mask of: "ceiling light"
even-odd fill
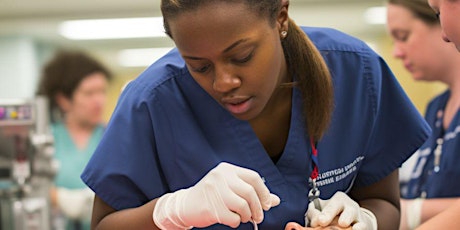
[[[126,18],[104,19],[98,19],[76,20],[62,22],[59,26],[59,33],[63,36],[69,39],[76,40],[108,39],[138,38],[149,37],[165,37],[166,35],[164,31],[162,17],[151,17],[147,18]]]
[[[382,7],[371,7],[366,10],[364,14],[364,18],[367,23],[370,24],[386,24],[386,7]]]
[[[151,65],[154,62],[173,49],[173,47],[164,47],[160,48],[152,48],[130,49],[126,49],[119,51],[117,56],[118,62],[121,66],[126,67],[143,67]]]

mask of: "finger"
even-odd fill
[[[271,206],[272,207],[278,206],[280,203],[280,199],[277,195],[273,194],[270,194]]]
[[[232,228],[237,228],[240,224],[242,222],[239,214],[236,213],[229,210],[228,210],[223,211],[219,216],[219,223],[225,225],[226,225]]]
[[[246,201],[236,194],[228,187],[228,183],[224,179],[218,180],[215,184],[207,183],[205,185],[204,193],[200,194],[204,199],[208,201],[211,208],[206,212],[213,216],[207,216],[205,215],[200,218],[204,219],[209,218],[209,222],[215,222],[219,223],[235,228],[239,226],[244,216],[246,223],[250,217],[251,213],[248,206]],[[232,205],[239,205],[239,212],[235,212]]]
[[[368,229],[368,228],[367,224],[360,222],[362,223],[357,223],[353,225],[352,230],[364,230]]]
[[[347,227],[351,225],[352,223],[356,222],[359,210],[359,206],[358,208],[351,206],[347,206],[349,207],[345,207],[343,211],[340,215],[338,222],[339,226],[343,227]]]
[[[306,214],[309,221],[308,222],[311,227],[316,227],[320,226],[318,217],[321,215],[321,211],[317,210],[312,202],[311,202],[308,207],[307,213]]]
[[[272,206],[271,207],[272,202],[269,189],[267,188],[260,175],[256,172],[252,170],[243,168],[239,168],[236,172],[239,177],[244,181],[252,186],[254,189],[262,206],[263,210],[269,210]]]
[[[254,189],[251,185],[246,183],[243,181],[235,180],[237,181],[229,181],[227,182],[232,194],[232,198],[227,200],[230,202],[226,202],[227,207],[231,210],[237,213],[241,216],[241,222],[245,223],[252,219],[257,223],[263,222],[263,211],[258,197]]]
[[[322,226],[326,226],[330,224],[334,218],[340,214],[344,209],[344,206],[342,202],[341,203],[339,198],[334,199],[335,194],[323,209],[322,213],[319,217],[320,225]]]
[[[342,213],[345,207],[344,206],[346,200],[350,199],[345,193],[341,192],[336,192],[328,201],[326,205],[325,205],[323,209],[322,214],[319,218],[322,225],[322,226],[326,226],[323,224],[328,224],[337,216],[341,213]]]

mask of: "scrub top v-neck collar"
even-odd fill
[[[284,150],[278,161],[274,163],[264,148],[250,125],[247,121],[241,121],[237,119],[229,119],[227,123],[230,130],[233,130],[235,136],[241,144],[242,148],[246,149],[247,154],[244,155],[248,163],[248,166],[251,167],[261,175],[266,181],[274,185],[287,182],[285,177],[283,175],[292,173],[293,174],[297,174],[293,171],[300,169],[305,170],[305,177],[298,178],[301,180],[307,180],[308,175],[311,166],[309,152],[307,145],[308,138],[306,134],[305,123],[301,110],[302,106],[300,94],[302,94],[298,89],[294,88],[292,95],[291,119],[288,137]],[[299,153],[304,155],[304,157],[299,158]]]

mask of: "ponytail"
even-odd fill
[[[302,93],[304,115],[306,119],[307,130],[309,135],[316,141],[320,140],[326,131],[330,122],[333,108],[333,89],[331,77],[329,70],[325,62],[320,53],[312,42],[299,26],[291,19],[289,19],[288,34],[286,38],[282,40],[282,44],[284,51],[289,73],[297,80],[296,86],[299,87]]]

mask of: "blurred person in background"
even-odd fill
[[[460,196],[460,183],[451,183],[450,179],[460,176],[460,138],[457,134],[460,127],[460,116],[458,112],[460,105],[460,55],[452,44],[444,42],[441,37],[442,31],[438,17],[425,0],[389,0],[387,8],[387,28],[394,41],[393,55],[402,61],[405,67],[417,81],[440,81],[448,86],[447,90],[433,99],[428,106],[425,117],[432,129],[432,134],[426,142],[412,157],[414,164],[408,164],[404,165],[410,169],[405,187],[401,191],[401,229],[412,229],[445,209]]]
[[[105,126],[102,121],[102,117],[106,100],[108,84],[111,79],[111,74],[101,63],[84,53],[75,51],[59,51],[44,67],[38,89],[38,94],[46,96],[49,100],[53,137],[54,135],[55,158],[58,163],[58,169],[55,179],[55,186],[51,192],[51,202],[54,208],[64,214],[65,218],[56,218],[64,221],[56,221],[55,225],[64,225],[65,229],[90,229],[90,220],[94,193],[80,180],[80,175],[100,140],[102,136]],[[56,230],[64,227],[55,226]]]
[[[445,41],[454,43],[458,51],[460,51],[460,26],[459,22],[460,10],[460,0],[428,0],[429,4],[436,13],[436,14],[440,20],[441,26],[443,30],[442,36]]]
[[[437,14],[440,19],[441,25],[443,29],[443,38],[446,42],[450,42],[454,43],[458,51],[460,51],[460,27],[458,21],[458,17],[460,14],[460,1],[434,0],[428,0],[430,5]],[[419,230],[426,230],[443,228],[444,229],[454,229],[460,227],[460,218],[458,218],[458,213],[460,213],[460,200],[454,204],[447,209],[429,220],[416,229]]]

